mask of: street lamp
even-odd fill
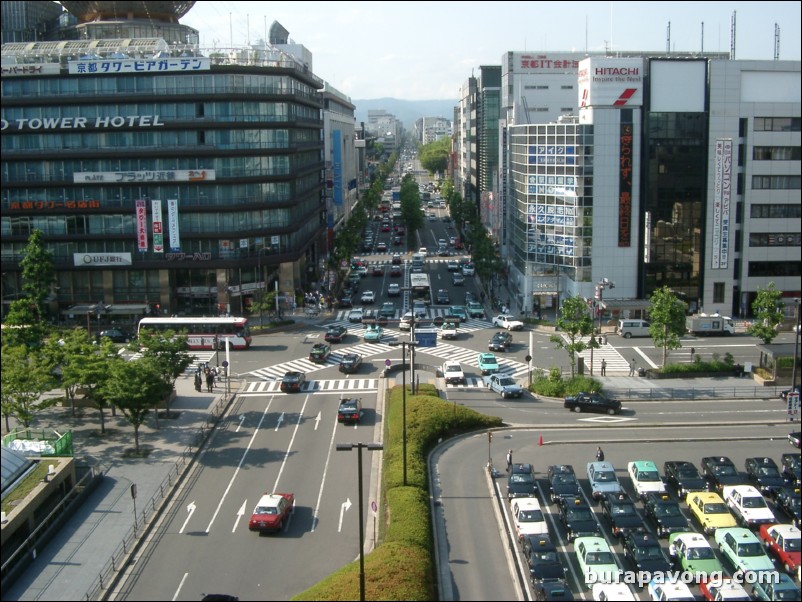
[[[360,585],[360,602],[365,602],[365,584],[364,561],[364,521],[363,498],[362,456],[362,449],[366,448],[371,451],[379,451],[383,449],[382,443],[363,443],[340,443],[336,444],[336,451],[349,451],[356,448],[358,452],[358,500],[359,522],[359,540],[360,562],[360,573],[359,577]]]
[[[796,318],[796,323],[794,335],[794,348],[792,374],[791,393],[795,393],[797,391],[796,386],[796,382],[798,359],[798,349],[800,334],[800,298],[794,299]]]
[[[597,283],[595,294],[595,298],[592,306],[594,310],[598,315],[598,332],[601,341],[602,317],[602,310],[604,306],[603,301],[603,292],[605,288],[611,289],[615,287],[615,284],[607,278],[603,278]],[[593,354],[596,341],[595,338],[595,316],[592,316],[592,327],[591,344],[590,348],[591,352],[590,359],[590,374],[593,375]]]
[[[413,354],[417,342],[412,341],[408,342],[402,340],[400,343],[402,347],[402,444],[403,466],[403,484],[407,487],[407,446],[406,423],[406,347],[409,346]],[[390,341],[389,345],[394,346],[398,346],[398,341]],[[414,359],[413,364],[414,367]]]

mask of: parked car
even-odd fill
[[[619,494],[623,491],[615,471],[614,467],[610,462],[600,461],[587,463],[587,475],[593,498],[597,500],[607,493]]]
[[[678,503],[670,498],[668,494],[650,494],[644,502],[644,513],[647,520],[653,527],[659,537],[668,537],[673,533],[691,531],[691,525],[682,512]]]
[[[716,556],[706,537],[696,532],[688,531],[673,534],[669,536],[669,555],[676,563],[680,569],[692,575],[697,582],[714,574],[723,574],[724,570],[722,564]]]
[[[646,532],[646,527],[643,520],[638,512],[632,499],[624,492],[617,493],[608,493],[601,496],[600,501],[603,516],[611,526],[612,533],[617,537],[622,537],[629,533]]]
[[[745,466],[748,480],[762,493],[773,496],[775,492],[781,488],[786,484],[777,464],[772,458],[766,457],[751,457],[746,459]]]
[[[747,484],[747,481],[739,474],[735,464],[728,457],[722,456],[710,456],[702,458],[701,465],[702,475],[709,481],[711,490],[721,492],[725,486]]]
[[[548,526],[545,515],[541,509],[539,501],[534,497],[514,498],[511,503],[511,509],[513,524],[518,540],[522,543],[525,536],[536,535],[548,535]]]
[[[684,461],[668,461],[664,463],[664,472],[666,480],[669,486],[673,487],[677,495],[681,499],[685,499],[688,493],[695,491],[706,491],[708,488],[708,483],[701,475],[696,467],[692,462]]]
[[[622,543],[625,557],[637,571],[650,572],[653,576],[658,574],[667,575],[671,572],[671,566],[661,547],[658,539],[650,533],[638,532],[631,532],[626,535]]]
[[[515,498],[524,497],[533,497],[537,495],[537,483],[534,474],[534,470],[532,465],[528,463],[514,463],[511,468],[507,484],[507,496],[510,500]]]
[[[776,508],[785,514],[795,526],[800,527],[802,511],[802,500],[800,499],[799,488],[786,487],[777,492],[775,499]]]
[[[767,524],[760,527],[759,536],[770,556],[774,557],[787,573],[794,575],[800,567],[801,557],[800,543],[801,533],[799,528],[793,525],[777,524]]]
[[[718,529],[715,534],[715,541],[724,558],[728,560],[735,570],[744,573],[755,573],[761,571],[774,571],[773,561],[767,555],[759,538],[750,530],[746,528],[734,527]]]
[[[610,415],[619,414],[623,408],[620,401],[607,398],[601,392],[580,392],[575,395],[564,397],[564,407],[575,412],[590,412],[605,413]]]
[[[553,503],[558,503],[561,498],[568,496],[578,496],[580,491],[579,484],[574,470],[571,465],[559,464],[561,465],[549,465],[547,472],[547,477],[549,484],[549,497]]]
[[[737,526],[736,520],[730,512],[727,505],[718,493],[712,492],[692,492],[687,495],[686,503],[689,508],[691,515],[702,528],[703,532],[707,535],[712,535],[718,528],[728,528]]]
[[[801,479],[802,469],[802,459],[799,453],[784,453],[781,457],[782,475],[786,482],[791,486],[799,488]]]
[[[594,513],[582,497],[566,495],[559,498],[558,503],[559,520],[563,525],[566,531],[568,541],[571,542],[579,537],[588,536],[601,536],[601,529],[599,524],[595,518]]]
[[[273,493],[263,495],[259,500],[249,520],[249,530],[263,533],[276,532],[282,530],[292,514],[294,507],[294,494],[290,493]]]
[[[665,486],[654,462],[646,460],[634,461],[628,463],[628,473],[632,482],[633,487],[639,497],[643,500],[651,493],[656,493],[660,494],[666,492]]]
[[[578,537],[574,543],[574,549],[579,566],[581,578],[589,589],[595,583],[605,582],[610,583],[617,579],[619,570],[615,560],[615,555],[609,545],[603,537],[592,536],[594,537]]]
[[[545,580],[564,579],[566,570],[560,562],[560,557],[556,548],[549,538],[548,533],[540,534],[525,535],[522,539],[522,550],[529,566],[530,578],[533,584]],[[524,498],[523,501],[530,498]]]
[[[750,485],[742,485],[738,486],[728,486],[723,488],[723,498],[738,522],[745,527],[752,528],[765,524],[772,524],[776,522],[775,516],[761,493],[754,487]]]
[[[280,384],[280,390],[287,393],[294,392],[300,392],[304,383],[306,380],[304,373],[297,371],[286,371]]]

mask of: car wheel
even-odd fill
[[[579,406],[575,406],[573,409],[574,412],[577,413],[581,413],[581,407]]]
[[[608,409],[608,415],[614,415],[616,413],[614,409],[610,408],[612,409]]]
[[[631,338],[631,333],[628,332],[624,334],[624,338],[627,339]]]

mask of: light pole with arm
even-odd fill
[[[336,451],[349,451],[353,449],[357,449],[358,455],[358,499],[359,521],[359,542],[360,564],[359,582],[360,586],[360,602],[365,602],[365,583],[364,560],[364,521],[363,498],[362,456],[362,449],[366,448],[371,451],[379,451],[383,449],[382,443],[363,443],[340,443],[336,444]]]

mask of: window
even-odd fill
[[[750,206],[750,218],[763,218],[786,219],[798,218],[802,217],[802,206],[798,204],[756,204]]]
[[[787,132],[800,132],[802,128],[802,118],[782,117],[756,117],[754,120],[754,131]]]
[[[802,160],[802,147],[797,146],[769,147],[757,146],[753,148],[753,159],[765,161],[797,161]]]
[[[713,303],[724,303],[725,288],[725,284],[721,282],[715,282],[713,285]]]

